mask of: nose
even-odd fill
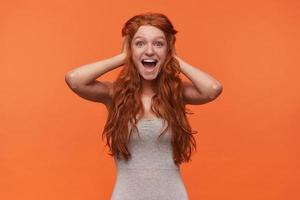
[[[152,45],[148,45],[146,50],[145,53],[147,56],[150,56],[154,54],[154,53]]]

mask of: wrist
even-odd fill
[[[124,63],[126,58],[126,53],[122,52],[123,53],[118,54],[116,57],[121,60],[122,63]]]

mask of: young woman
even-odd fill
[[[82,66],[69,71],[66,75],[66,83],[75,93],[87,100],[103,103],[109,112],[102,136],[107,138],[106,143],[110,150],[110,155],[114,157],[117,169],[117,177],[111,200],[188,200],[188,195],[180,174],[180,164],[191,160],[192,148],[196,149],[196,143],[192,134],[198,133],[192,130],[186,116],[187,112],[186,104],[197,105],[207,103],[217,98],[222,91],[222,85],[210,75],[187,63],[177,56],[175,52],[176,31],[170,21],[165,15],[158,13],[144,13],[133,17],[126,22],[122,30],[123,42],[122,52],[114,57]],[[105,73],[123,65],[124,66],[115,82],[101,81],[95,80]],[[181,71],[191,82],[181,81],[179,75]]]

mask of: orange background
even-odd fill
[[[153,1],[105,1],[63,0],[33,1],[1,1],[0,14],[0,55],[1,76],[0,80],[1,108],[0,121],[1,125],[0,144],[0,199],[11,200],[90,200],[109,199],[114,185],[115,177],[115,166],[101,138],[107,112],[104,105],[84,100],[72,92],[65,83],[64,76],[67,71],[76,67],[116,55],[121,52],[121,27],[131,17],[146,11],[162,12],[169,17],[178,31],[176,47],[178,55],[189,63],[210,74],[223,84],[223,93],[215,101],[202,105],[188,105],[194,114],[188,116],[193,129],[199,131],[196,136],[198,148],[190,163],[181,165],[183,179],[191,200],[299,200],[299,161],[296,156],[299,151],[300,94],[299,73],[299,56],[300,6],[299,1],[203,1],[173,1],[169,0]],[[120,67],[102,76],[98,80],[114,80],[120,71]]]

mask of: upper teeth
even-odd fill
[[[156,62],[156,60],[152,59],[145,59],[142,61],[147,62]]]

